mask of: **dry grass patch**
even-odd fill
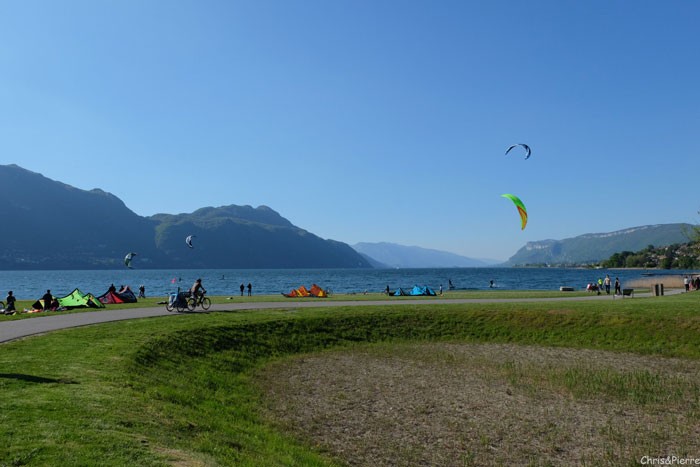
[[[625,285],[625,287],[630,287],[640,289],[645,289],[649,290],[653,288],[655,284],[663,284],[665,288],[673,288],[684,289],[684,275],[659,275],[650,277],[640,278],[628,281]]]
[[[681,456],[700,457],[700,362],[599,351],[513,345],[426,343],[393,345],[381,344],[288,358],[271,365],[257,375],[257,380],[266,395],[266,415],[272,422],[325,449],[350,465],[384,466],[405,465],[625,465],[637,463],[643,456]]]

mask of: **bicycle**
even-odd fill
[[[188,304],[189,292],[180,292],[179,287],[177,292],[169,294],[168,300],[166,303],[166,310],[169,312],[173,311],[175,308],[179,313],[187,309],[188,309]]]
[[[201,306],[202,309],[206,311],[210,308],[211,304],[211,300],[205,296],[206,291],[201,294],[198,297],[190,296],[187,301],[187,307],[189,311],[194,311],[197,306]]]

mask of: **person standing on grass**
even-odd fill
[[[684,278],[684,287],[686,292],[690,291],[689,290],[689,285],[690,285],[688,276],[686,275]]]
[[[244,296],[244,293],[245,287],[243,283],[241,283],[240,286],[240,295],[243,296]]]
[[[46,290],[48,291],[43,295],[42,299],[44,304],[44,308],[45,312],[50,310],[53,299],[53,297],[50,290]]]
[[[248,294],[247,292],[248,296],[252,296],[252,284],[250,283],[248,283],[247,288]]]

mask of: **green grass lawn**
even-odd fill
[[[188,314],[119,322],[57,332],[3,344],[0,361],[0,465],[341,465],[320,447],[305,443],[265,421],[261,413],[262,396],[252,380],[254,373],[270,363],[299,354],[341,348],[351,349],[370,343],[443,342],[489,342],[606,350],[691,359],[700,359],[700,295],[690,294],[659,298],[586,302],[457,304],[323,308],[310,310],[284,310],[282,296],[280,310]],[[663,400],[664,387],[646,385],[640,400]],[[601,375],[576,374],[577,386],[602,384],[593,380]],[[548,296],[546,292],[514,293],[516,297]],[[153,307],[162,298],[148,299]],[[218,296],[215,302],[234,302]]]

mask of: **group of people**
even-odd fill
[[[684,287],[686,292],[690,291],[691,289],[696,290],[700,290],[700,275],[696,276],[693,280],[693,278],[686,275],[684,278]]]
[[[32,306],[36,309],[40,309],[46,311],[55,311],[60,308],[60,304],[57,298],[52,295],[51,290],[47,290],[45,294]],[[16,314],[16,298],[13,293],[13,291],[9,291],[6,297],[5,303],[6,303],[3,313],[7,315],[12,315]]]
[[[252,296],[252,284],[250,283],[248,283],[246,287],[242,282],[240,285],[240,295],[243,296],[244,296],[244,292],[246,289],[247,287],[247,294],[248,296]]]
[[[605,289],[606,294],[610,294],[612,282],[610,276],[606,274],[605,278],[598,278],[597,283],[589,283],[586,288],[586,290],[591,291],[595,291],[599,296]],[[622,295],[621,284],[617,276],[614,283],[614,295]]]
[[[190,294],[193,296],[198,298],[206,293],[206,291],[202,284],[202,279],[198,278],[194,283],[190,289]],[[247,295],[252,297],[252,284],[248,282],[247,286],[241,282],[240,287],[240,295],[243,296],[247,288]]]
[[[53,296],[50,289],[48,289],[39,300],[36,301],[32,306],[32,311],[57,311],[62,309],[59,301],[57,297]],[[5,307],[0,312],[6,315],[13,315],[17,313],[16,306],[16,298],[13,291],[8,291],[5,301]]]

